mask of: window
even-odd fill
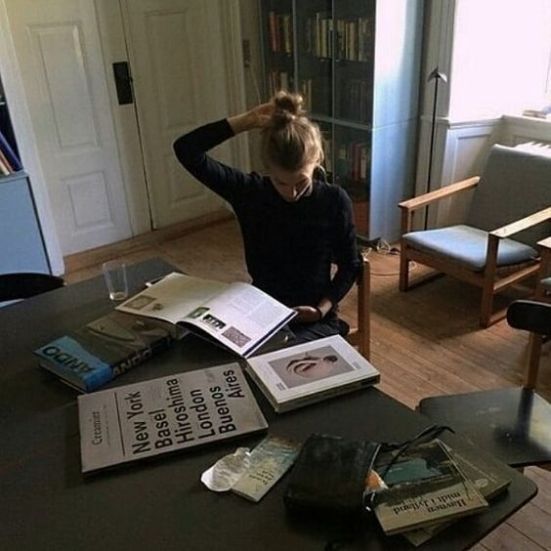
[[[540,109],[551,102],[551,0],[457,0],[456,7],[450,90],[450,119],[455,120],[464,120],[486,116],[498,116],[504,113],[520,113],[526,108]]]

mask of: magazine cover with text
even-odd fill
[[[249,387],[238,363],[232,363],[177,374],[79,396],[78,401],[82,467],[84,473],[107,467],[223,440],[266,429],[267,423]]]
[[[336,335],[250,358],[247,361],[246,370],[264,393],[276,411],[281,412],[305,405],[364,386],[368,386],[378,382],[380,375],[373,365],[340,336]]]

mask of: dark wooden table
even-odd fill
[[[81,476],[76,392],[40,368],[32,351],[46,342],[109,311],[111,307],[101,276],[0,309],[0,495],[3,503],[0,518],[0,543],[4,549],[123,550],[132,549],[191,550],[319,550],[340,531],[330,524],[300,522],[286,515],[282,499],[287,481],[283,480],[257,505],[231,494],[215,494],[205,489],[199,480],[202,472],[222,456],[234,450],[237,445],[254,446],[262,437],[256,436],[186,452],[85,477]],[[303,441],[311,432],[323,432],[347,437],[386,441],[407,439],[431,423],[426,419],[374,388],[347,395],[278,416],[254,387],[259,402],[270,425],[269,432]],[[485,513],[460,520],[421,548],[449,550],[469,548],[535,495],[536,485],[512,469],[510,490]],[[234,360],[231,355],[199,339],[187,338],[112,382],[120,385]],[[345,549],[413,549],[402,536],[386,537],[371,518]],[[156,259],[131,267],[129,276],[132,293],[141,289],[144,282],[172,270],[169,265]]]

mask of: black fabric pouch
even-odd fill
[[[302,446],[301,451],[291,472],[289,483],[284,496],[284,503],[289,513],[315,513],[319,516],[342,517],[351,517],[359,515],[363,510],[362,503],[366,476],[372,465],[379,448],[377,443],[365,441],[353,441],[330,435],[312,434]]]

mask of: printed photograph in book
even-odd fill
[[[353,371],[354,367],[338,354],[334,347],[330,346],[321,346],[309,351],[291,355],[284,358],[275,360],[268,362],[274,371],[281,379],[287,388],[293,388],[314,381]]]
[[[247,357],[269,340],[295,316],[296,312],[277,301],[259,289],[247,283],[241,282],[228,283],[192,277],[184,274],[172,273],[117,307],[120,311],[164,320],[185,329],[198,332],[200,336],[227,348],[243,357]]]

